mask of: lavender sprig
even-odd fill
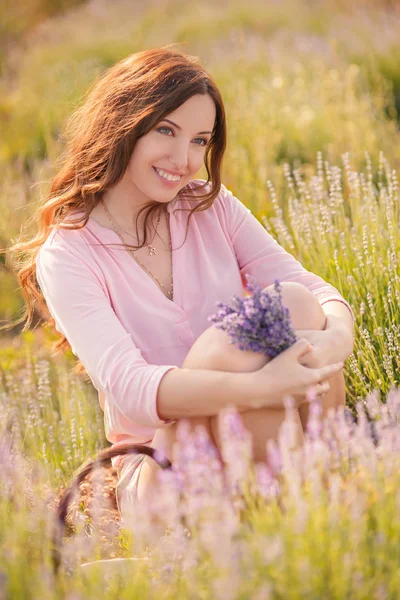
[[[273,358],[292,345],[297,340],[296,335],[291,323],[289,309],[283,306],[281,298],[281,289],[278,279],[274,283],[275,295],[262,290],[254,278],[246,274],[247,283],[246,289],[253,294],[242,299],[234,295],[229,305],[217,301],[218,312],[208,318],[217,328],[227,332],[231,339],[231,343],[235,344],[240,350],[249,350],[257,353],[261,353]]]

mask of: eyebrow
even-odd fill
[[[173,125],[179,130],[181,130],[181,127],[172,121],[168,119],[164,119],[161,121],[165,121]],[[210,134],[213,132],[209,131],[202,131],[204,132],[199,132],[199,134],[197,135],[204,134]]]

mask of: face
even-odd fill
[[[176,110],[168,114],[165,119],[159,121],[153,129],[137,141],[124,176],[125,183],[130,189],[138,203],[144,203],[150,200],[160,202],[170,202],[178,193],[198,172],[204,163],[206,147],[210,139],[216,116],[216,109],[213,99],[208,95],[195,95],[190,98]]]

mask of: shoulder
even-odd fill
[[[199,179],[194,179],[189,182],[183,189],[188,188],[192,189],[201,193],[207,192],[211,190],[211,182],[203,179],[197,178]],[[218,197],[227,193],[231,193],[226,187],[223,183],[221,183],[219,192]]]
[[[76,229],[61,227],[55,227],[50,233],[39,249],[36,260],[37,265],[40,263],[49,267],[58,268],[76,263],[84,264],[92,269],[95,265],[95,261],[90,248],[90,243],[93,236],[86,226]],[[66,219],[63,223],[71,225],[76,220],[77,216],[75,215]]]
[[[189,190],[191,194],[198,195],[203,195],[211,191],[211,182],[200,178],[198,179],[194,179],[189,182],[182,191],[181,203],[185,201],[185,190]],[[216,209],[220,209],[225,210],[227,203],[228,205],[239,201],[233,196],[231,191],[222,183],[221,183],[219,192],[213,201],[212,207]]]
[[[220,219],[224,219],[230,222],[235,221],[238,219],[242,219],[252,212],[241,200],[240,200],[222,183],[221,183],[219,192],[209,210],[212,208],[217,212]],[[202,178],[191,181],[197,189],[201,189],[205,191],[211,190],[211,184]]]
[[[47,248],[65,246],[63,247],[70,248],[76,247],[83,249],[87,246],[92,234],[84,220],[85,215],[84,212],[76,212],[65,217],[62,222],[61,225],[54,227],[42,247]]]

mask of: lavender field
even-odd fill
[[[400,8],[393,1],[300,0],[186,3],[179,0],[60,2],[35,1],[29,9],[19,0],[7,9],[1,8],[0,49],[0,250],[36,231],[35,214],[49,186],[63,147],[62,127],[90,84],[103,70],[126,55],[151,46],[178,42],[184,51],[198,56],[220,86],[227,112],[228,145],[223,168],[223,183],[248,207],[278,242],[307,268],[335,286],[351,305],[356,317],[354,351],[345,364],[347,407],[321,423],[319,402],[314,400],[304,448],[295,448],[291,405],[278,443],[267,443],[265,463],[251,463],[251,440],[234,408],[219,415],[227,471],[222,474],[209,441],[200,429],[193,436],[182,421],[172,470],[160,470],[164,492],[133,521],[122,528],[115,502],[116,473],[111,469],[100,469],[77,490],[69,512],[58,572],[53,567],[56,504],[78,467],[108,445],[103,432],[103,416],[92,384],[74,372],[75,356],[54,353],[55,332],[42,324],[47,316],[36,311],[33,326],[25,331],[22,324],[0,331],[0,599],[172,598],[253,599],[397,599],[400,595],[400,458],[400,341],[399,220]],[[15,276],[17,257],[0,253],[0,319],[3,325],[17,320],[25,304]],[[169,527],[160,539],[151,527],[151,518],[161,514]]]

